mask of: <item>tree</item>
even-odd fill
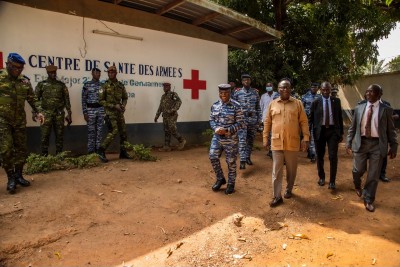
[[[384,64],[384,60],[379,60],[381,61],[375,62],[371,61],[366,64],[363,69],[363,74],[366,75],[376,74],[383,73],[387,72],[389,69],[388,64]]]
[[[363,72],[364,67],[367,63],[376,59],[378,53],[376,43],[380,39],[389,35],[391,29],[395,28],[395,22],[400,20],[399,7],[399,1],[393,1],[388,7],[385,1],[344,1],[340,0],[326,1],[318,1],[272,0],[271,2],[263,0],[218,0],[219,3],[263,22],[268,25],[272,25],[283,32],[283,36],[280,40],[254,45],[250,50],[229,49],[229,80],[239,79],[241,72],[248,72],[255,77],[255,83],[257,87],[264,85],[266,81],[277,81],[284,77],[290,77],[294,82],[295,87],[300,93],[309,87],[310,82],[327,80],[333,83],[352,84]]]
[[[400,55],[398,56],[393,59],[387,64],[388,66],[389,71],[392,72],[396,71],[400,71]]]

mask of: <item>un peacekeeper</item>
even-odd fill
[[[157,122],[160,115],[162,112],[164,130],[165,140],[164,147],[159,151],[171,151],[170,143],[171,141],[171,136],[173,136],[179,141],[178,150],[182,150],[186,144],[186,140],[181,136],[177,130],[176,121],[177,123],[178,114],[177,112],[181,106],[182,102],[177,93],[171,91],[171,84],[166,81],[163,85],[164,94],[161,96],[160,104],[153,122]]]
[[[107,71],[109,79],[102,85],[99,94],[99,102],[104,108],[107,117],[111,126],[106,137],[101,144],[97,153],[101,161],[108,162],[105,152],[108,147],[115,138],[118,133],[120,137],[120,159],[133,159],[126,151],[124,144],[127,140],[127,135],[124,114],[128,96],[125,87],[122,82],[118,81],[116,77],[117,75],[117,70],[115,66],[110,66]]]
[[[220,84],[218,87],[220,100],[214,103],[211,108],[210,120],[210,125],[214,133],[211,143],[209,154],[210,161],[216,175],[216,181],[212,188],[213,191],[218,191],[223,184],[226,184],[226,182],[219,158],[221,157],[222,151],[225,151],[226,160],[228,168],[228,184],[224,194],[231,194],[234,192],[236,176],[236,162],[238,151],[238,142],[239,142],[237,133],[239,129],[245,127],[245,122],[243,112],[240,104],[231,98],[231,88],[230,84]]]
[[[317,93],[319,89],[319,83],[313,82],[310,88],[307,92],[307,93],[302,96],[301,100],[303,104],[307,117],[308,118],[310,118],[311,106],[313,101],[321,97],[321,95]],[[313,164],[316,160],[316,154],[314,138],[312,123],[313,122],[309,121],[310,140],[309,145],[308,156]]]
[[[236,88],[234,95],[232,97],[235,101],[239,102],[242,108],[244,115],[246,126],[239,130],[238,134],[239,138],[240,169],[245,169],[246,163],[249,165],[253,165],[251,159],[251,155],[255,136],[258,128],[262,123],[262,113],[260,105],[260,97],[258,93],[257,89],[251,88],[251,76],[248,74],[244,74],[241,76],[243,88]]]
[[[47,65],[46,69],[48,76],[46,80],[39,82],[35,89],[35,93],[38,101],[38,105],[46,118],[46,121],[41,126],[41,156],[47,156],[48,154],[49,141],[52,129],[54,128],[56,148],[56,154],[61,153],[63,149],[64,125],[64,119],[69,125],[72,123],[70,98],[69,97],[69,93],[65,83],[57,79],[57,67],[53,65]],[[67,116],[65,116],[65,108],[67,111]]]
[[[22,175],[23,167],[26,161],[27,155],[26,118],[25,105],[26,100],[32,108],[35,115],[33,120],[43,122],[44,118],[36,104],[36,98],[29,80],[26,76],[21,75],[25,62],[23,58],[18,53],[10,53],[7,59],[6,65],[6,69],[0,70],[0,156],[2,160],[2,166],[6,172],[8,178],[7,189],[11,195],[15,193],[17,184],[26,187],[30,185],[30,182],[24,179]]]
[[[97,68],[93,68],[91,73],[92,75],[92,80],[85,83],[82,90],[82,107],[84,118],[87,123],[88,131],[88,154],[97,152],[100,147],[102,137],[104,121],[105,112],[103,106],[100,105],[99,100],[99,91],[102,85],[100,81],[101,71]]]

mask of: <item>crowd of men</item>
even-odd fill
[[[56,154],[63,152],[63,143],[65,120],[69,126],[72,122],[72,114],[69,93],[65,83],[57,79],[57,67],[53,65],[46,66],[47,78],[37,84],[34,91],[28,77],[21,75],[26,61],[17,53],[10,53],[7,58],[6,67],[0,71],[0,155],[1,163],[7,174],[7,190],[10,194],[14,194],[18,184],[25,187],[31,185],[23,176],[23,168],[28,155],[27,146],[25,102],[26,100],[32,108],[32,120],[40,122],[41,138],[41,155],[46,157],[49,153],[49,144],[50,136],[53,130],[55,137]],[[104,82],[100,82],[101,71],[97,68],[92,69],[92,80],[84,84],[82,91],[82,106],[83,116],[88,126],[88,154],[95,152],[103,163],[108,161],[105,151],[119,133],[121,159],[132,159],[127,150],[127,135],[124,115],[128,97],[124,84],[117,79],[117,70],[115,66],[111,66],[107,69],[108,79]],[[176,124],[181,100],[175,92],[171,92],[171,83],[163,83],[164,91],[155,119],[155,123],[162,112],[164,125],[165,141],[163,151],[170,151],[170,143],[171,135],[177,138],[179,142],[178,149],[183,149],[186,141],[177,131]],[[106,122],[108,133],[103,139],[104,122]]]
[[[253,165],[251,157],[255,137],[258,130],[263,129],[263,144],[273,161],[272,175],[273,197],[270,206],[274,207],[283,203],[283,198],[291,198],[297,172],[298,151],[307,151],[311,162],[317,162],[318,186],[325,186],[324,155],[327,146],[330,164],[329,189],[335,190],[338,161],[338,144],[343,141],[344,134],[341,101],[337,96],[337,91],[327,80],[321,84],[312,83],[309,91],[301,97],[292,90],[292,81],[286,77],[278,83],[278,92],[274,92],[272,83],[266,83],[266,93],[260,97],[258,90],[251,87],[251,77],[248,73],[241,76],[242,88],[236,88],[234,83],[219,85],[219,100],[211,106],[210,125],[214,133],[210,146],[209,157],[216,176],[216,182],[212,187],[212,191],[219,191],[222,185],[227,184],[224,194],[231,194],[235,192],[236,170],[236,162],[239,154],[240,170],[246,169],[246,165]],[[25,100],[32,106],[32,119],[41,123],[41,156],[48,156],[49,138],[54,128],[57,154],[63,151],[64,120],[69,126],[72,122],[72,114],[68,90],[65,84],[57,79],[57,67],[53,65],[46,66],[48,76],[46,80],[39,82],[34,91],[28,78],[21,74],[26,61],[18,54],[10,53],[7,59],[6,69],[0,70],[0,154],[8,179],[7,191],[12,194],[16,192],[17,185],[28,187],[31,183],[24,178],[22,172],[27,156]],[[395,158],[397,151],[397,137],[393,122],[398,116],[394,115],[389,103],[382,100],[383,89],[378,84],[372,84],[366,90],[365,99],[356,106],[346,141],[346,152],[353,155],[353,180],[357,195],[363,198],[365,207],[370,213],[375,210],[374,202],[379,179],[385,182],[390,181],[385,176],[387,157]],[[100,82],[101,71],[95,67],[92,71],[92,80],[84,84],[82,91],[82,105],[83,115],[88,127],[88,153],[96,153],[103,162],[108,162],[105,151],[119,133],[120,143],[120,158],[131,159],[126,149],[127,137],[124,114],[128,97],[124,84],[117,79],[117,68],[111,65],[107,70],[108,78],[104,83]],[[171,151],[171,136],[179,141],[178,150],[184,149],[186,140],[177,130],[176,124],[179,110],[182,102],[177,93],[171,91],[171,84],[166,82],[162,85],[164,90],[154,121],[162,114],[165,137],[165,142],[161,151]],[[228,182],[221,168],[220,158],[224,150],[228,167]],[[283,170],[285,166],[287,185],[282,199]],[[363,187],[361,179],[368,166],[368,175]],[[103,127],[106,121],[108,132],[103,140]]]
[[[292,192],[297,173],[297,163],[299,151],[308,151],[308,156],[312,162],[317,162],[318,182],[321,187],[325,185],[324,157],[327,146],[330,169],[328,189],[336,190],[336,178],[338,163],[338,144],[344,140],[344,132],[341,103],[337,95],[337,88],[333,88],[329,82],[325,81],[321,84],[312,83],[309,91],[301,98],[293,93],[291,80],[287,78],[282,79],[278,84],[278,92],[274,92],[272,83],[266,83],[266,93],[259,97],[258,90],[251,88],[251,77],[247,74],[242,74],[242,88],[234,88],[234,83],[218,85],[220,99],[211,106],[210,125],[214,133],[210,148],[209,157],[216,176],[216,181],[212,187],[212,191],[219,191],[222,186],[227,183],[225,194],[233,194],[235,186],[237,153],[240,158],[240,169],[245,169],[247,165],[253,165],[251,155],[255,134],[259,126],[263,124],[263,144],[273,161],[272,178],[273,197],[270,206],[275,207],[283,203],[283,198],[289,199],[293,196]],[[384,90],[377,84],[372,84],[366,89],[365,101],[359,103],[356,107],[348,133],[346,141],[346,152],[353,155],[353,180],[356,194],[363,199],[366,210],[371,212],[375,210],[374,202],[379,178],[386,183],[390,180],[380,173],[385,173],[387,156],[391,158],[396,157],[398,143],[393,121],[398,115],[393,114],[393,109],[381,99]],[[219,159],[222,154],[225,150],[226,161],[228,168],[228,184],[225,178]],[[286,176],[287,184],[282,198],[283,171],[286,167]],[[361,178],[367,169],[368,165],[368,175],[362,187]]]

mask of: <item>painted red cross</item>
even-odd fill
[[[191,98],[194,99],[199,99],[199,90],[206,90],[206,81],[204,80],[199,80],[199,70],[193,70],[192,68],[191,73],[191,80],[188,79],[184,79],[183,82],[183,88],[186,89],[191,89],[192,91]]]

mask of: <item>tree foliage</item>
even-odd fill
[[[390,72],[399,71],[400,71],[400,56],[398,56],[396,57],[390,61],[387,65]]]
[[[258,0],[215,0],[219,3],[261,21],[282,31],[283,36],[280,40],[254,45],[250,50],[244,50],[229,48],[229,80],[238,80],[242,72],[249,72],[254,78],[252,84],[260,88],[268,81],[276,82],[284,77],[290,77],[294,82],[295,87],[299,93],[309,87],[310,82],[327,80],[333,83],[351,84],[363,73],[365,64],[375,60],[378,54],[376,42],[381,39],[388,36],[400,17],[399,10],[399,1],[344,1],[340,0],[326,1],[314,1],[274,0],[270,1]]]

